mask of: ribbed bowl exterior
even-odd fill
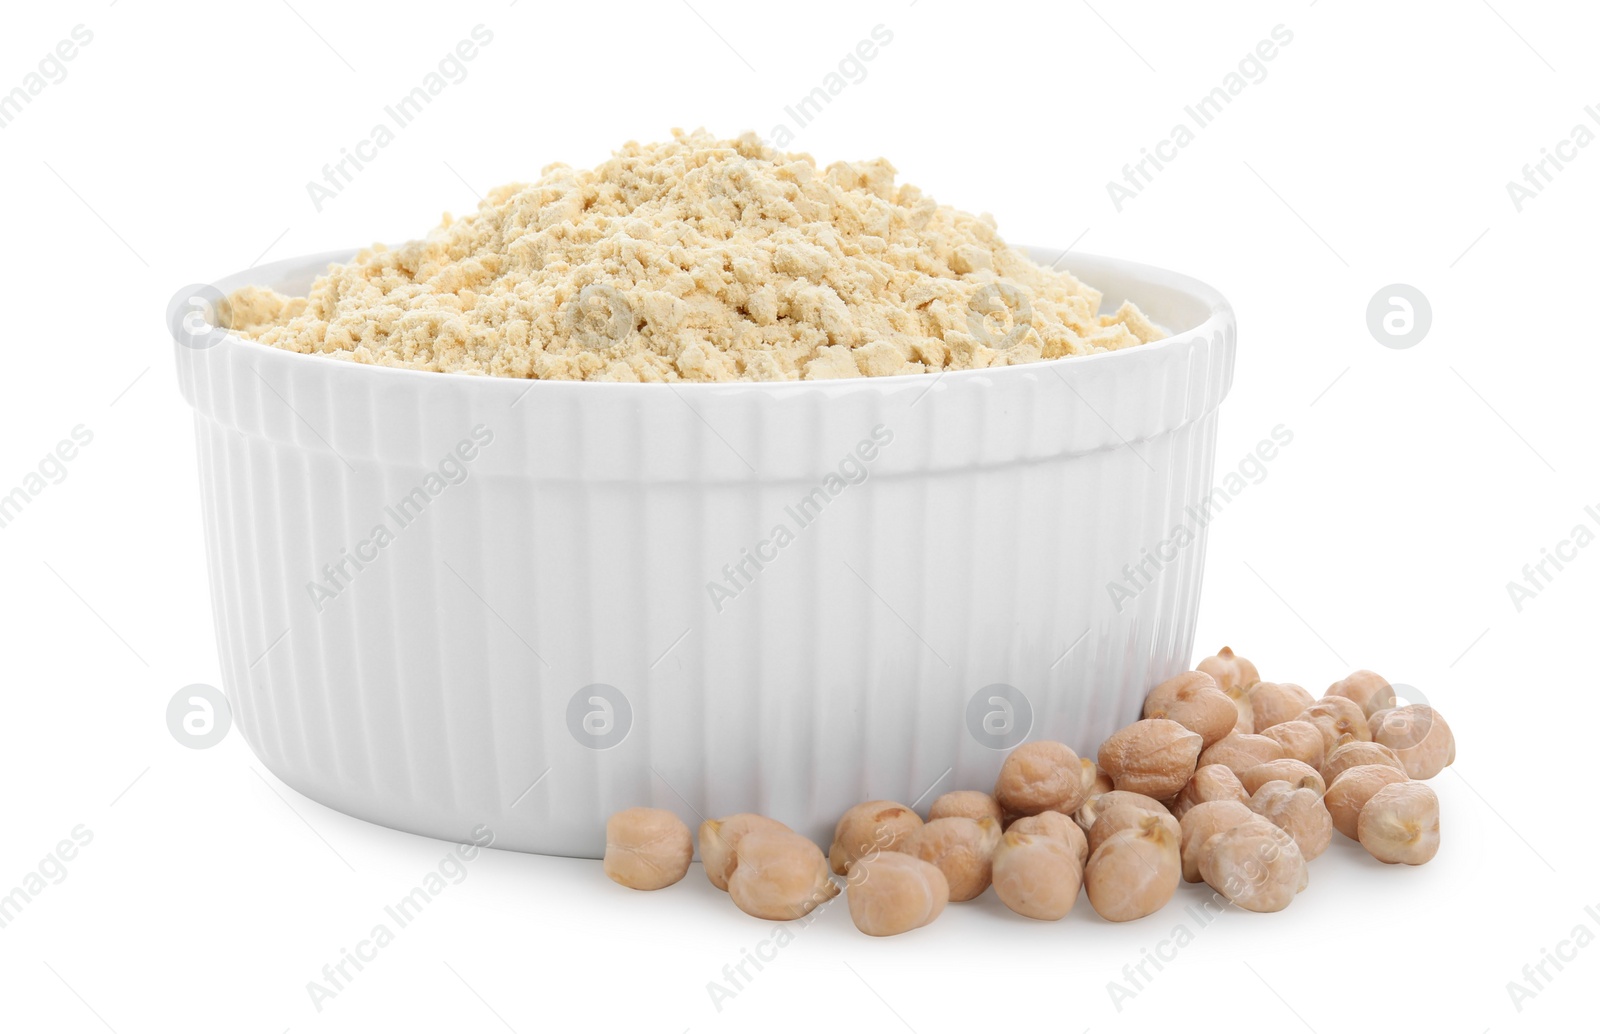
[[[1161,323],[1195,328],[1161,344],[1100,356],[954,374],[840,382],[664,386],[533,382],[400,371],[293,354],[228,337],[207,348],[177,347],[180,384],[196,415],[204,522],[222,674],[239,728],[263,764],[294,789],[330,807],[387,826],[456,841],[487,825],[499,848],[598,857],[608,814],[640,803],[670,808],[689,822],[745,810],[772,815],[825,844],[839,813],[866,798],[926,804],[947,789],[991,787],[1008,742],[1050,737],[1085,752],[1137,715],[1146,690],[1189,666],[1206,540],[1200,503],[1211,487],[1217,409],[1231,381],[1235,326],[1225,301],[1194,280],[1114,260],[1069,255],[1066,267],[1113,298],[1132,297]],[[297,291],[339,254],[280,262],[219,282],[222,291],[255,282]]]

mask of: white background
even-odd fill
[[[20,883],[79,824],[94,838],[0,933],[0,1022],[8,1030],[620,1029],[1165,1029],[1243,1020],[1240,1029],[1559,1030],[1594,1024],[1600,947],[1585,947],[1517,1011],[1506,986],[1581,925],[1600,936],[1594,813],[1594,667],[1600,548],[1586,549],[1518,612],[1505,586],[1582,523],[1600,529],[1593,384],[1600,372],[1592,310],[1600,146],[1587,147],[1519,212],[1505,186],[1600,110],[1595,13],[1576,4],[1164,3],[772,5],[670,0],[635,7],[465,0],[447,5],[122,2],[11,6],[0,34],[0,90],[10,90],[80,23],[94,39],[0,134],[6,336],[0,491],[10,491],[79,423],[94,439],[0,536],[5,605],[0,891]],[[305,989],[446,854],[446,844],[367,825],[299,797],[265,772],[236,733],[211,750],[188,750],[167,732],[165,706],[181,685],[219,681],[200,531],[191,417],[176,390],[162,309],[177,287],[271,259],[417,235],[494,183],[532,179],[550,161],[591,167],[625,139],[660,139],[674,126],[766,133],[879,23],[894,39],[792,145],[825,161],[881,156],[942,202],[994,214],[1007,238],[1137,259],[1198,275],[1231,298],[1241,323],[1236,382],[1221,415],[1218,476],[1282,422],[1295,440],[1212,527],[1198,647],[1233,644],[1273,679],[1320,689],[1357,666],[1417,687],[1450,718],[1460,760],[1439,778],[1445,845],[1425,868],[1387,869],[1341,838],[1313,867],[1311,887],[1285,913],[1227,913],[1117,1010],[1106,987],[1168,936],[1197,890],[1139,924],[1106,924],[1083,902],[1059,925],[1014,918],[989,893],[911,937],[869,940],[833,904],[719,1011],[706,985],[772,933],[691,872],[683,884],[650,896],[614,887],[593,862],[489,852],[318,1013]],[[455,85],[319,213],[304,187],[480,22],[495,36]],[[1119,212],[1105,189],[1281,23],[1294,38],[1222,115]],[[1383,348],[1367,330],[1367,301],[1390,283],[1414,284],[1432,302],[1432,329],[1415,348]]]

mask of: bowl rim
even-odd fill
[[[1209,338],[1233,325],[1235,311],[1219,290],[1196,278],[1165,268],[1110,256],[1020,244],[1012,245],[1046,269],[1078,275],[1071,263],[1113,268],[1138,282],[1188,294],[1207,308],[1205,320],[1150,343],[1100,353],[1061,357],[1007,366],[853,378],[771,381],[752,380],[649,382],[550,380],[416,369],[340,359],[324,353],[302,353],[246,339],[230,330],[212,346],[197,349],[175,341],[177,351],[203,355],[219,348],[232,348],[245,356],[271,363],[297,363],[309,360],[367,373],[344,375],[423,378],[422,384],[498,383],[497,387],[480,390],[529,393],[533,391],[567,390],[650,391],[661,388],[682,389],[701,395],[745,393],[803,393],[812,391],[883,393],[923,384],[927,391],[950,376],[958,384],[977,379],[1018,378],[1040,373],[1092,368],[1089,364],[1140,361],[1129,357],[1143,356],[1149,362],[1199,338]],[[346,248],[277,260],[219,277],[206,286],[225,295],[246,286],[260,286],[293,271],[351,260],[361,249]],[[1038,256],[1053,252],[1058,256],[1048,263]]]

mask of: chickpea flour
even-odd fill
[[[444,220],[426,236],[391,249],[378,243],[318,278],[306,298],[289,298],[262,287],[244,288],[230,298],[233,330],[266,345],[364,363],[431,371],[541,379],[642,382],[829,379],[989,368],[1133,347],[1165,336],[1132,303],[1100,316],[1101,293],[1066,272],[1043,267],[999,238],[993,219],[938,204],[913,186],[895,183],[895,168],[883,159],[818,167],[809,155],[775,151],[752,134],[721,141],[701,130],[648,146],[630,142],[591,171],[550,164],[537,182],[497,187],[470,216]]]

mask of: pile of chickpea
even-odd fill
[[[1330,686],[1320,701],[1296,684],[1261,682],[1254,664],[1225,647],[1196,668],[1156,686],[1145,699],[1142,718],[1107,738],[1094,761],[1053,740],[1023,743],[1004,760],[993,791],[957,790],[934,799],[926,819],[910,807],[881,799],[858,804],[840,818],[827,856],[814,842],[772,818],[746,813],[701,822],[697,841],[707,877],[745,912],[767,920],[796,920],[839,893],[841,876],[851,916],[860,931],[877,937],[904,933],[934,921],[950,901],[970,901],[992,886],[1003,904],[1024,917],[1055,921],[1069,914],[1082,888],[1095,912],[1110,921],[1131,921],[1155,913],[1173,897],[1181,881],[1205,883],[1240,908],[1261,912],[1281,911],[1307,886],[1307,864],[1329,847],[1335,829],[1384,863],[1423,864],[1435,856],[1439,841],[1439,800],[1425,782],[1454,761],[1454,737],[1439,712],[1424,704],[1400,705],[1392,685],[1371,671],[1358,671]],[[608,877],[627,887],[658,890],[686,874],[694,849],[689,828],[668,810],[632,807],[610,817],[603,865]]]

